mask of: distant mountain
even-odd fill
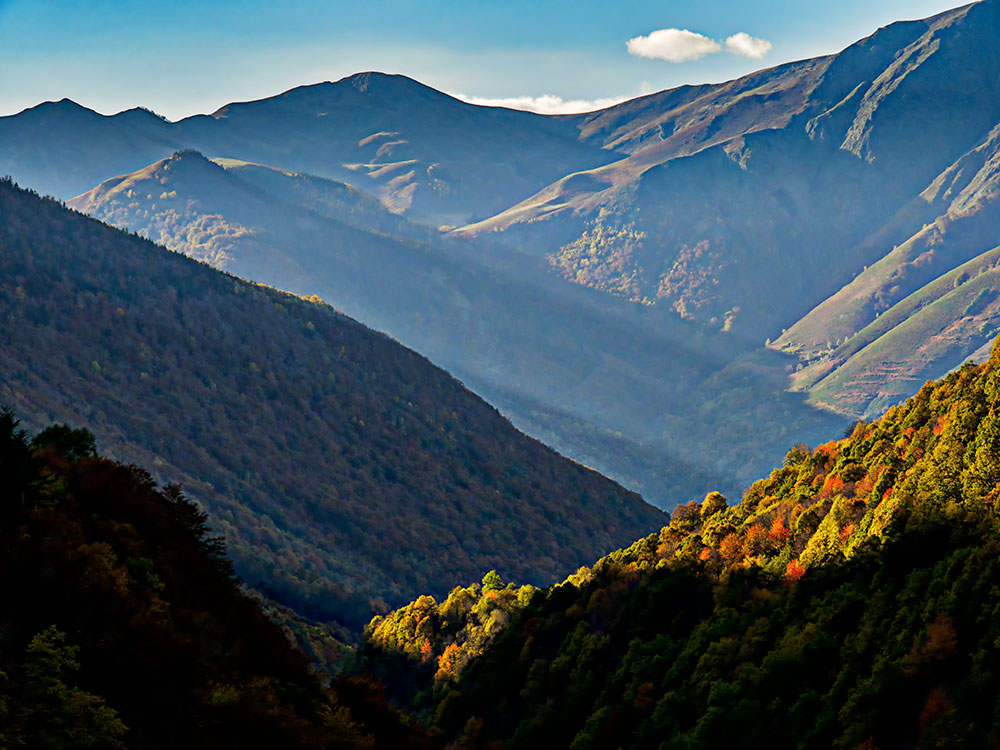
[[[797,388],[810,391],[810,399],[846,413],[869,416],[906,396],[927,377],[940,375],[969,356],[985,360],[984,342],[1000,330],[1000,286],[996,270],[1000,254],[1000,204],[997,200],[1000,181],[1000,124],[981,143],[957,159],[922,192],[917,203],[929,221],[785,332],[774,344],[801,357],[808,366],[794,376]]]
[[[67,100],[43,104],[16,115],[0,118],[0,174],[9,174],[21,183],[64,199],[83,192],[111,176],[133,172],[177,150],[193,148],[212,156],[235,158],[358,183],[394,211],[417,217],[434,225],[461,224],[496,213],[563,174],[613,160],[616,155],[575,139],[572,122],[514,110],[472,106],[403,76],[364,72],[336,82],[300,87],[268,99],[227,105],[211,115],[198,115],[171,124],[141,109],[104,117]]]
[[[109,117],[103,116],[68,99],[55,102],[46,102],[15,115],[0,118],[0,174],[18,176],[22,184],[31,185],[45,194],[68,198],[115,174],[127,173],[178,148],[170,124],[149,111],[137,108]]]
[[[909,235],[934,216],[920,210],[919,194],[959,157],[978,144],[1000,120],[997,87],[1000,59],[992,41],[1000,13],[996,0],[988,0],[921,21],[894,24],[832,56],[780,66],[721,85],[682,88],[644,97],[589,116],[580,126],[582,140],[629,153],[626,158],[569,175],[499,215],[459,230],[464,235],[513,230],[515,242],[531,244],[532,222],[548,222],[562,247],[553,250],[551,235],[535,245],[566,278],[619,294],[671,307],[681,314],[763,338],[788,327],[825,297]]]
[[[224,533],[239,575],[250,585],[303,615],[355,627],[368,621],[374,611],[405,601],[421,590],[446,590],[454,576],[475,577],[492,568],[527,582],[553,580],[593,556],[660,524],[663,514],[609,480],[566,459],[518,431],[489,406],[424,358],[323,305],[235,278],[3,183],[0,189],[0,402],[10,403],[33,430],[54,420],[90,427],[110,456],[149,466],[160,480],[177,481],[209,511],[212,525]]]
[[[494,217],[456,230],[461,236],[508,236],[519,248],[530,248],[568,280],[655,305],[756,340],[775,339],[774,347],[799,357],[801,370],[792,381],[817,404],[851,416],[873,415],[910,394],[924,379],[947,372],[988,343],[1000,327],[991,253],[997,245],[997,133],[1000,126],[1000,55],[994,42],[1000,19],[1000,2],[985,0],[925,20],[892,24],[836,55],[784,65],[717,86],[686,87],[651,95],[590,115],[579,127],[582,140],[629,154],[619,161],[569,175]]]
[[[316,294],[431,357],[508,414],[517,425],[577,459],[642,492],[650,501],[667,507],[715,488],[736,493],[759,476],[770,457],[803,440],[816,441],[844,428],[840,420],[803,405],[803,397],[783,394],[784,358],[771,352],[736,363],[730,339],[666,313],[559,281],[501,248],[450,242],[396,216],[348,186],[320,178],[225,160],[212,161],[186,150],[132,174],[115,178],[70,201],[70,205],[105,221],[152,238],[168,247],[238,274],[305,295]],[[721,435],[752,433],[756,439],[718,450]]]
[[[541,591],[505,587],[493,577],[467,588],[457,587],[441,602],[426,596],[371,624],[366,651],[371,666],[457,745],[516,748],[710,748],[737,745],[742,748],[879,748],[982,747],[992,743],[999,728],[994,687],[1000,680],[996,643],[1000,635],[1000,523],[995,510],[1000,490],[1000,340],[985,365],[962,367],[872,423],[859,423],[849,437],[791,451],[769,477],[754,484],[733,508],[716,494],[676,509],[667,527]]]

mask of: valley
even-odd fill
[[[672,87],[576,114],[541,114],[449,95],[406,75],[366,71],[172,121],[141,106],[106,116],[64,97],[0,117],[0,553],[0,589],[9,605],[0,617],[0,747],[243,747],[431,749],[602,748],[813,747],[877,750],[997,744],[1000,403],[1000,0],[982,0],[921,19],[892,22],[843,49],[716,82]],[[678,64],[714,54],[764,59],[769,40],[665,29],[627,40],[628,54]]]
[[[73,207],[244,277],[325,301],[425,354],[503,411],[520,428],[668,508],[716,489],[735,497],[792,444],[819,442],[860,416],[872,417],[981,350],[999,329],[991,279],[993,238],[997,57],[989,41],[997,10],[986,1],[925,20],[893,24],[835,55],[778,66],[725,84],[681,87],[584,115],[548,116],[465,104],[405,77],[365,73],[171,123],[137,109],[107,118],[62,101],[0,119],[0,166],[25,184],[70,199]],[[729,436],[750,431],[755,440],[731,442]]]

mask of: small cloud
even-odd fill
[[[502,97],[498,98],[474,97],[461,94],[454,94],[456,98],[468,103],[480,106],[499,107],[530,111],[541,114],[574,114],[588,112],[606,108],[627,101],[630,97],[614,97],[589,100],[577,99],[566,100],[559,96],[554,95]]]
[[[719,52],[722,48],[718,42],[706,36],[687,30],[668,28],[654,31],[645,36],[638,36],[628,40],[626,44],[629,54],[640,57],[652,59],[661,59],[676,63],[697,60],[707,55]]]
[[[765,56],[772,48],[772,44],[767,40],[760,38],[755,38],[744,32],[740,32],[727,38],[725,41],[726,50],[731,53],[754,59],[759,59]]]

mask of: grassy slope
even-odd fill
[[[853,354],[831,373],[810,388],[810,400],[841,412],[869,418],[908,396],[925,378],[948,370],[966,359],[981,347],[983,341],[994,337],[1000,324],[1000,271],[995,267],[1000,257],[1000,247],[954,271],[935,284],[900,303],[906,309],[894,317],[900,321],[884,333]],[[965,282],[956,283],[963,273],[973,274]],[[869,332],[865,329],[858,336],[863,337]],[[886,315],[895,313],[894,307]]]
[[[923,211],[941,214],[808,314],[774,343],[774,347],[798,354],[807,365],[792,378],[797,388],[811,391],[811,399],[850,414],[874,414],[909,393],[907,386],[956,366],[969,354],[989,341],[994,333],[991,301],[996,290],[989,279],[997,260],[994,231],[1000,207],[996,199],[1000,173],[1000,128],[994,128],[982,144],[964,155],[932,182],[918,201]],[[899,377],[891,378],[887,389],[883,384],[887,375],[894,373]],[[968,309],[973,297],[977,298],[976,310]]]
[[[908,223],[922,222],[920,229],[861,272],[854,279],[787,330],[775,343],[776,347],[799,353],[806,360],[815,359],[828,349],[830,342],[848,339],[898,302],[992,247],[995,240],[994,228],[998,217],[997,185],[1000,180],[1000,130],[994,127],[983,143],[964,154],[938,176],[904,212],[912,216]]]

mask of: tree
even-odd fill
[[[701,519],[704,521],[720,512],[725,511],[728,507],[728,502],[722,494],[716,491],[707,494],[702,503],[700,511]]]
[[[82,428],[75,429],[65,424],[54,424],[40,431],[31,441],[32,446],[36,448],[53,448],[73,461],[97,455],[96,441],[94,436],[89,430]]]
[[[24,668],[25,686],[23,691],[22,732],[23,745],[39,748],[125,748],[122,739],[127,729],[113,709],[105,705],[104,699],[67,684],[79,669],[77,658],[78,647],[67,645],[65,634],[52,625],[34,636],[27,648]]]
[[[495,570],[491,570],[482,578],[482,585],[483,591],[497,591],[505,587],[501,578]]]

